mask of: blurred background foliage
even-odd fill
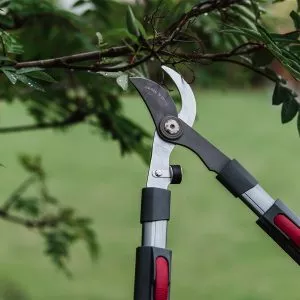
[[[134,247],[139,243],[138,210],[137,201],[126,202],[130,197],[137,198],[149,160],[153,127],[146,110],[133,93],[128,81],[130,75],[150,77],[169,87],[169,82],[163,76],[160,67],[163,62],[183,73],[196,92],[205,90],[204,95],[204,129],[229,150],[243,158],[250,167],[255,159],[264,160],[258,152],[269,158],[264,167],[253,163],[253,169],[278,193],[275,175],[268,165],[275,165],[277,156],[284,160],[286,152],[297,154],[287,146],[295,134],[290,127],[282,133],[286,149],[281,151],[276,145],[280,129],[274,116],[261,104],[266,97],[272,105],[281,106],[281,122],[288,123],[297,118],[300,131],[299,105],[297,95],[300,76],[299,51],[300,16],[297,1],[244,0],[224,8],[217,6],[209,12],[191,18],[171,43],[162,48],[177,27],[179,19],[207,1],[179,0],[132,1],[130,10],[126,1],[101,0],[84,0],[72,1],[70,9],[63,9],[61,1],[33,0],[0,0],[0,94],[2,107],[0,132],[4,146],[1,155],[2,171],[10,182],[3,189],[3,203],[0,207],[0,218],[21,225],[30,231],[27,235],[23,232],[15,234],[20,240],[9,249],[21,248],[27,260],[25,272],[8,263],[3,268],[3,286],[0,285],[0,299],[7,300],[29,299],[28,295],[7,275],[11,273],[16,280],[32,286],[39,274],[43,273],[47,284],[30,288],[33,299],[47,298],[68,299],[125,299],[131,292]],[[249,261],[255,266],[257,261],[274,271],[287,263],[284,259],[273,265],[278,253],[271,246],[259,256],[248,251],[253,245],[244,240],[238,230],[234,231],[236,240],[228,233],[222,232],[222,226],[233,230],[236,226],[245,226],[245,232],[256,235],[248,225],[249,220],[242,212],[235,225],[223,216],[223,207],[206,203],[204,211],[197,200],[198,194],[191,184],[180,193],[183,198],[192,191],[191,205],[184,215],[193,214],[194,208],[198,213],[185,226],[175,225],[170,238],[172,247],[184,258],[185,248],[177,241],[176,230],[185,232],[186,243],[190,244],[194,239],[186,228],[194,228],[201,218],[205,219],[216,213],[224,223],[212,230],[220,239],[217,243],[209,233],[209,228],[203,227],[205,238],[217,249],[222,249],[224,241],[220,232],[236,247],[250,255]],[[196,290],[198,270],[182,258],[179,262],[183,271],[189,265],[192,282],[175,276],[176,299],[183,299],[186,288],[192,296],[203,297],[218,296],[233,300],[282,299],[282,294],[272,295],[272,287],[283,280],[279,275],[269,282],[262,281],[254,297],[242,284],[237,292],[229,292],[218,277],[219,290],[214,290],[214,284],[206,278],[200,290]],[[84,241],[91,257],[96,260],[104,242],[104,260],[93,274],[88,273],[89,283],[84,280],[77,292],[75,284],[68,284],[37,256],[43,251],[57,267],[70,277],[72,273],[69,264],[80,274],[87,274],[86,264],[78,241]],[[224,277],[233,265],[236,275],[241,270],[249,280],[256,270],[250,266],[240,267],[244,262],[243,256],[237,257],[228,245],[224,254],[215,250],[221,259],[220,268],[199,259],[199,263],[214,278],[214,269]],[[188,165],[194,177],[188,178],[195,187],[197,175],[209,182],[200,197],[211,198],[209,191],[217,189],[203,170],[198,175],[194,161],[180,152],[179,156]],[[59,182],[53,183],[44,168],[44,161],[39,154],[48,154],[45,165],[62,176]],[[297,183],[297,173],[295,169],[292,178],[282,179],[286,186]],[[196,243],[191,254],[212,249]],[[3,265],[7,256],[21,264],[23,257],[12,253],[10,257],[3,254]],[[9,155],[16,156],[24,171],[13,165]],[[287,171],[294,167],[292,160],[280,166]],[[249,136],[248,150],[238,143]],[[251,124],[251,116],[257,117],[263,123]],[[258,236],[255,245],[264,244],[265,238]],[[115,277],[119,281],[120,291],[111,282]],[[290,148],[298,150],[298,141],[292,141]],[[244,127],[238,129],[241,115],[245,120]],[[174,211],[178,213],[185,208],[177,204]],[[5,233],[12,230],[8,225],[3,225]],[[72,261],[71,246],[77,250]],[[21,183],[12,193],[17,178]],[[58,287],[55,292],[51,285],[52,279]],[[170,93],[178,100],[178,95],[171,88]],[[272,137],[264,144],[266,132]],[[224,111],[227,118],[228,127],[224,126]],[[53,129],[56,134],[46,133],[45,129]],[[122,160],[118,156],[133,153]],[[222,192],[217,190],[218,196],[227,198]],[[38,242],[32,233],[43,238]],[[258,140],[261,146],[251,148]],[[38,155],[23,154],[27,150]],[[273,259],[265,262],[266,254]],[[295,270],[287,269],[291,277]],[[99,288],[98,276],[103,281]],[[117,206],[121,207],[113,218]],[[238,53],[243,49],[252,51]],[[249,113],[247,124],[245,112]],[[135,64],[146,57],[143,63]],[[100,233],[98,242],[95,233]],[[126,201],[122,202],[126,190]],[[77,54],[84,54],[80,60]],[[222,104],[215,99],[222,98]],[[297,196],[295,190],[290,196]]]

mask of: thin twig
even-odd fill
[[[27,131],[32,131],[45,129],[62,128],[72,126],[77,124],[83,121],[83,118],[78,118],[80,119],[70,120],[58,121],[56,122],[42,123],[26,125],[22,125],[9,127],[4,127],[0,128],[0,134],[17,133]],[[88,116],[86,114],[84,117]]]
[[[258,74],[263,76],[267,78],[271,81],[276,82],[277,80],[273,77],[266,73],[261,70],[258,69],[253,66],[243,62],[228,58],[223,58],[214,60],[216,62],[228,62],[245,67]]]
[[[32,183],[36,180],[36,176],[31,176],[22,182],[17,188],[8,198],[4,203],[1,208],[1,211],[3,211],[7,213],[14,203],[18,198],[19,195],[25,192]]]
[[[7,221],[30,228],[34,228],[41,229],[47,227],[53,227],[57,225],[61,220],[60,218],[54,217],[47,217],[37,220],[33,220],[14,215],[9,214],[5,211],[1,209],[0,210],[0,218],[1,218]]]

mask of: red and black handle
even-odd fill
[[[149,187],[142,190],[141,212],[140,221],[143,226],[142,246],[137,248],[136,253],[135,278],[134,293],[134,300],[170,300],[170,291],[171,265],[172,251],[165,249],[167,234],[167,222],[170,218],[170,202],[171,192],[168,190],[157,188]]]
[[[170,250],[159,248],[143,246],[138,248],[137,247],[136,256],[135,279],[134,300],[170,300],[171,257],[172,254]]]
[[[258,219],[256,223],[294,260],[300,266],[300,220],[281,200],[277,200],[271,208],[263,215]]]

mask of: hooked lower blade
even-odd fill
[[[181,110],[177,116],[187,124],[192,127],[194,123],[196,115],[196,100],[193,92],[189,84],[185,81],[181,75],[170,68],[165,66],[162,66],[163,70],[170,76],[176,85],[179,92],[181,96],[182,104]]]

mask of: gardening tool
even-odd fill
[[[230,159],[201,135],[192,129],[196,114],[196,101],[191,88],[181,75],[164,65],[163,70],[169,75],[176,84],[182,100],[182,108],[178,114],[175,104],[167,90],[155,82],[141,77],[133,77],[129,79],[143,99],[153,119],[156,129],[154,136],[151,160],[146,187],[142,191],[140,223],[142,224],[142,245],[136,249],[135,283],[134,300],[170,300],[171,257],[172,251],[166,248],[167,234],[167,224],[170,217],[170,202],[171,192],[167,189],[169,184],[179,184],[182,179],[182,171],[179,165],[169,165],[169,156],[176,145],[181,145],[193,151],[209,170],[217,174],[216,179],[235,196],[242,200],[258,217],[256,222],[294,261],[300,264],[300,220],[281,200],[275,200],[259,185],[257,180],[235,159]]]

